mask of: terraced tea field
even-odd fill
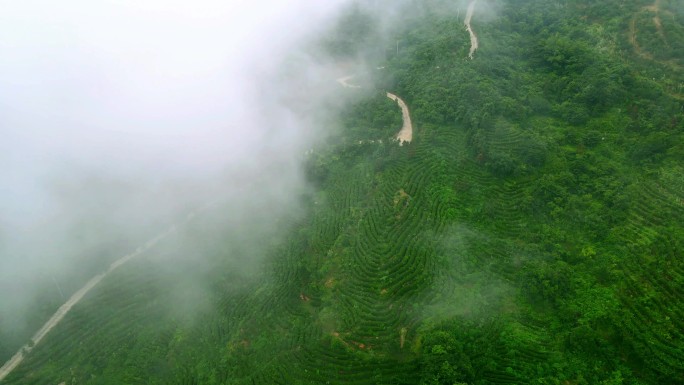
[[[447,2],[429,2],[406,22],[411,28],[397,32],[402,49],[392,43],[382,67],[368,85],[355,84],[350,77],[338,78],[339,92],[372,94],[343,112],[340,132],[308,153],[305,166],[312,188],[300,197],[302,212],[272,219],[285,235],[248,246],[245,238],[216,225],[231,212],[220,204],[178,228],[175,234],[103,278],[1,384],[367,384],[684,384],[684,258],[684,108],[672,87],[679,74],[671,68],[659,78],[651,77],[654,62],[666,57],[635,52],[630,39],[631,19],[640,32],[659,14],[663,36],[675,36],[680,27],[676,4],[663,0],[652,6],[634,2],[611,1],[600,3],[527,0],[516,4],[478,1],[472,18],[477,32],[477,55],[468,59],[471,37]],[[387,92],[400,96],[412,115],[411,140],[400,145],[386,128],[387,116],[402,116],[402,108],[386,101]],[[182,239],[200,236],[202,248],[188,249]],[[258,260],[250,270],[239,270],[237,261]],[[477,16],[490,3],[492,15]],[[640,48],[649,40],[636,37]]]

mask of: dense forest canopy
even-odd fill
[[[407,0],[391,24],[377,14],[378,2],[356,2],[315,46],[319,55],[343,63],[361,89],[338,87],[349,100],[338,114],[339,129],[307,154],[304,168],[312,188],[300,197],[305,214],[277,219],[288,235],[264,243],[269,256],[257,272],[236,274],[225,260],[226,254],[248,254],[230,234],[216,234],[215,226],[226,213],[218,210],[186,225],[193,234],[215,234],[203,252],[212,256],[210,265],[169,267],[173,272],[201,276],[212,295],[189,300],[204,304],[192,316],[166,306],[172,288],[182,284],[167,272],[154,271],[153,257],[132,260],[90,293],[2,384],[396,384],[684,384],[684,58],[684,6],[677,0],[560,0],[478,1],[472,22],[480,44],[472,59],[468,58],[471,41],[463,21],[468,3],[439,0]],[[403,121],[400,109],[384,95],[388,91],[400,96],[409,105],[414,126],[413,140],[400,146],[393,138]],[[29,338],[30,332],[19,340],[0,338],[0,358],[7,359]],[[35,314],[37,326],[59,305],[60,298],[49,298]],[[171,243],[149,253],[178,253]]]

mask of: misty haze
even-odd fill
[[[684,384],[683,285],[684,201],[684,8],[678,0],[519,0],[313,0],[83,1],[0,1],[0,384],[424,384]]]

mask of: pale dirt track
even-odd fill
[[[653,21],[656,27],[657,32],[666,45],[670,45],[667,42],[662,25],[662,21],[660,17],[660,0],[655,0],[654,4],[647,6],[643,7],[644,10],[654,13]]]
[[[468,58],[473,59],[474,52],[478,49],[479,44],[478,39],[471,26],[471,22],[477,0],[474,0],[469,4],[464,22],[466,29],[469,33],[470,37],[471,45]]]
[[[412,141],[413,129],[409,109],[405,102],[400,98],[397,95],[387,92],[387,97],[397,102],[402,111],[402,120],[403,122],[402,127],[395,137],[400,143],[402,146],[404,142],[409,143]],[[346,88],[362,88],[361,86],[349,83],[349,80],[353,79],[355,75],[346,75],[335,80],[342,86]],[[381,67],[377,69],[385,69]]]
[[[143,253],[154,246],[160,241],[177,230],[175,224],[166,231],[151,239],[132,253],[122,257],[117,260],[110,265],[106,272],[97,275],[90,280],[80,289],[72,295],[34,335],[31,340],[36,347],[42,340],[66,315],[71,309],[75,305],[93,288],[110,273],[133,258]],[[402,146],[404,142],[410,143],[412,141],[413,129],[409,109],[405,102],[395,94],[387,92],[387,97],[397,102],[402,111],[403,126],[396,137]],[[33,348],[26,344],[17,353],[0,368],[0,381],[7,377],[23,360],[26,353],[30,352]],[[335,79],[339,84],[346,88],[361,88],[361,86],[348,83],[355,75],[350,75]],[[204,207],[189,213],[185,221],[189,221],[198,213],[207,210],[217,203],[213,202]]]
[[[396,134],[396,138],[400,143],[402,146],[404,142],[410,143],[412,140],[413,129],[409,111],[408,107],[404,101],[396,95],[391,93],[387,92],[387,97],[397,102],[402,111],[402,116],[403,124],[401,129],[397,135]]]
[[[638,43],[637,38],[637,28],[636,24],[638,13],[633,16],[630,25],[629,40],[635,51],[639,56],[645,59],[658,62],[651,54],[643,50]],[[669,45],[664,34],[660,17],[660,0],[655,0],[653,5],[642,7],[641,12],[645,11],[654,13],[653,21],[656,27],[657,32],[666,45]]]
[[[361,88],[361,86],[357,85],[350,84],[348,81],[354,77],[354,75],[349,75],[336,79],[336,80],[339,84],[346,88]]]
[[[642,58],[657,64],[664,66],[673,71],[682,71],[683,67],[673,60],[657,60],[652,54],[647,51],[648,47],[645,49],[640,46],[637,39],[638,35],[637,19],[641,12],[651,12],[655,14],[653,21],[659,36],[668,47],[669,45],[663,30],[660,14],[661,10],[660,5],[661,0],[656,0],[653,4],[648,6],[642,7],[640,11],[633,15],[629,25],[628,39],[634,50],[635,54]],[[684,95],[675,91],[666,89],[665,92],[672,97],[678,100],[684,100]]]
[[[33,348],[28,345],[24,345],[17,353],[0,368],[0,381],[7,377],[23,360],[26,354],[38,345],[42,340],[66,315],[71,309],[75,305],[93,288],[104,278],[110,273],[133,258],[143,253],[154,246],[159,242],[176,231],[176,225],[172,225],[169,229],[146,242],[144,245],[136,249],[133,253],[123,256],[111,264],[105,272],[97,275],[90,280],[80,289],[71,296],[35,334],[31,339],[33,343]],[[209,209],[218,203],[214,201],[188,214],[183,223],[189,222],[196,214]]]

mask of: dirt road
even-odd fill
[[[404,101],[396,95],[391,93],[387,92],[387,97],[397,102],[400,107],[402,111],[403,126],[400,131],[396,136],[396,139],[399,140],[401,146],[405,142],[410,143],[412,140],[413,129],[409,111],[408,107]]]
[[[654,4],[647,6],[643,7],[643,11],[644,10],[654,13],[653,21],[655,25],[658,34],[665,44],[669,45],[665,36],[664,31],[662,25],[662,21],[660,17],[660,4],[661,0],[655,0]]]
[[[661,0],[657,0],[652,4],[641,8],[640,11],[633,15],[629,25],[629,42],[633,47],[636,54],[643,58],[669,67],[674,70],[681,70],[681,66],[672,60],[665,61],[661,60],[656,60],[653,55],[645,50],[638,44],[637,37],[638,30],[637,27],[637,19],[640,14],[644,12],[649,12],[654,14],[653,21],[658,35],[665,45],[668,47],[670,46],[663,29],[662,20],[660,16],[661,10]]]
[[[159,242],[176,231],[176,225],[172,225],[169,229],[151,239],[132,253],[121,257],[111,264],[105,272],[97,275],[90,280],[80,289],[71,296],[35,334],[31,339],[33,346],[25,345],[9,360],[0,368],[0,381],[7,377],[23,360],[26,354],[38,345],[42,340],[66,315],[71,309],[75,305],[93,288],[103,279],[109,274],[133,258],[143,253],[154,246]],[[194,218],[197,214],[207,210],[215,206],[217,201],[212,202],[188,214],[181,224],[185,224]]]
[[[356,75],[349,75],[336,79],[336,81],[344,87],[347,88],[361,88],[361,86],[357,85],[350,84],[348,81],[354,77]]]
[[[35,348],[42,340],[66,315],[71,309],[75,305],[93,288],[104,278],[110,273],[134,257],[142,253],[151,247],[164,237],[159,236],[154,237],[152,243],[148,242],[145,246],[138,248],[136,251],[121,258],[111,264],[106,272],[95,276],[90,280],[80,289],[71,296],[35,334],[31,339]],[[0,368],[0,382],[22,362],[26,353],[30,352],[33,349],[28,344],[21,348],[7,363]],[[164,236],[168,234],[164,232]]]
[[[399,132],[395,137],[399,141],[401,146],[405,142],[410,143],[412,140],[413,129],[409,109],[405,102],[400,98],[397,95],[387,92],[387,97],[397,102],[402,111],[402,120],[403,122],[402,127]],[[353,79],[356,75],[346,75],[335,80],[342,86],[346,88],[362,88],[361,86],[349,83],[349,80]],[[384,67],[378,67],[378,69],[384,69]]]
[[[474,52],[478,49],[478,39],[471,26],[471,20],[474,12],[474,8],[477,1],[478,0],[474,0],[469,4],[464,22],[467,31],[469,32],[470,36],[471,45],[469,53],[469,59],[473,59]]]

